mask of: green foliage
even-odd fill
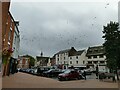
[[[10,56],[10,53],[9,52],[5,54],[3,52],[2,55],[2,62],[5,66],[6,65],[8,60],[9,60]]]
[[[33,57],[29,55],[25,55],[24,57],[26,57],[30,58],[30,66],[34,66],[35,65],[35,61],[34,57]]]
[[[119,24],[115,22],[112,22],[112,21],[108,24],[106,25],[108,26],[103,26],[104,30],[103,31],[104,36],[102,37],[106,40],[105,41],[103,45],[105,48],[106,53],[107,65],[110,69],[115,70],[119,67],[120,69],[120,31],[118,30],[119,28]]]
[[[8,57],[3,55],[2,58],[2,62],[3,64],[7,64]]]

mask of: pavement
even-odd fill
[[[17,73],[13,75],[7,76],[6,76],[2,78],[2,84],[3,82],[2,87],[5,88],[118,88],[118,83],[113,82],[109,80],[105,81],[100,81],[96,79],[79,80],[77,80],[63,81],[59,81],[56,79],[49,78],[37,76],[24,73],[20,72]]]

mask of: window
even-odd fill
[[[65,54],[68,55],[68,53]]]
[[[105,55],[100,55],[99,58],[103,58],[104,56]]]
[[[91,59],[91,56],[88,56],[88,59]]]
[[[59,62],[59,57],[58,60]]]
[[[97,58],[96,54],[94,57],[93,55],[93,58]]]
[[[10,29],[12,32],[12,24],[14,23],[11,23],[10,25]]]
[[[83,61],[83,64],[85,64],[85,61]]]
[[[9,31],[8,41],[9,40],[10,42],[12,31]]]
[[[20,64],[22,64],[22,60],[20,60]]]
[[[8,25],[8,22],[6,22],[6,25]]]
[[[64,59],[65,61],[65,56]]]
[[[2,41],[5,41],[5,37],[4,40]]]
[[[98,62],[99,61],[94,61],[94,64],[97,64]]]
[[[90,48],[89,52],[92,53],[92,50]]]
[[[88,61],[88,64],[92,64],[92,61]]]
[[[72,57],[69,58],[72,59]]]
[[[8,44],[8,48],[10,48],[10,44]]]
[[[65,60],[64,63],[65,65]]]
[[[26,65],[28,62],[28,60],[26,60]]]
[[[98,52],[97,48],[96,50],[93,51]]]
[[[78,64],[78,61],[76,61],[76,64]]]
[[[106,62],[104,61],[100,61],[101,64],[104,64]]]
[[[12,31],[12,27],[10,27],[11,32]]]
[[[70,61],[70,64],[72,64],[72,61]]]
[[[76,56],[76,59],[78,59],[78,56]]]
[[[16,42],[16,37],[15,35],[15,40],[14,45]]]

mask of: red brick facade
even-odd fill
[[[2,19],[1,18],[0,20],[2,20],[2,24],[2,28],[0,32],[2,32],[2,35],[0,35],[2,38],[2,40],[0,40],[2,43],[2,48],[1,47],[0,49],[2,49],[2,51],[4,51],[6,49],[7,50],[11,48],[12,48],[14,35],[15,26],[15,22],[10,12],[9,11],[10,6],[10,2],[2,2],[1,4],[0,2],[0,7],[2,7],[2,11],[0,13],[0,17],[2,17]],[[2,70],[3,68],[3,76],[9,75],[9,67],[10,63],[9,62],[9,58],[7,62],[4,66],[3,64]],[[9,1],[11,0],[7,0]]]
[[[25,69],[29,68],[30,64],[30,58],[22,57],[20,57],[18,61],[18,65],[17,68],[21,68]]]

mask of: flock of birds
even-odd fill
[[[37,32],[38,35],[36,35],[32,34],[35,36],[28,36],[30,37],[29,39],[26,35],[25,36],[23,31],[22,33],[24,35],[21,35],[22,37],[21,36],[21,41],[23,41],[28,44],[28,43],[32,43],[30,42],[34,43],[34,41],[38,41],[39,46],[40,45],[40,41],[39,43],[40,39],[44,39],[46,41],[48,39],[47,36],[41,37],[40,36]],[[85,37],[84,38],[88,36],[86,35],[82,35],[80,34],[78,38],[78,35],[72,35],[72,36],[68,34],[66,35],[68,35],[73,38],[71,39],[66,40],[68,45],[70,45],[74,42],[76,42],[76,41],[80,43],[81,42],[80,39],[81,37]],[[55,36],[57,37],[55,38],[59,38],[59,40],[64,40],[65,39],[65,35],[61,34],[59,34]],[[105,7],[106,8],[111,4],[107,3]],[[93,20],[97,19],[96,15],[94,18],[93,16]],[[92,22],[91,26],[93,27],[94,25]],[[69,24],[69,22],[67,19],[67,24]],[[68,31],[67,33],[69,33]],[[76,36],[77,36],[77,37],[76,38]],[[39,38],[38,39],[38,37],[39,37]],[[71,41],[72,41],[72,42],[71,43]]]

